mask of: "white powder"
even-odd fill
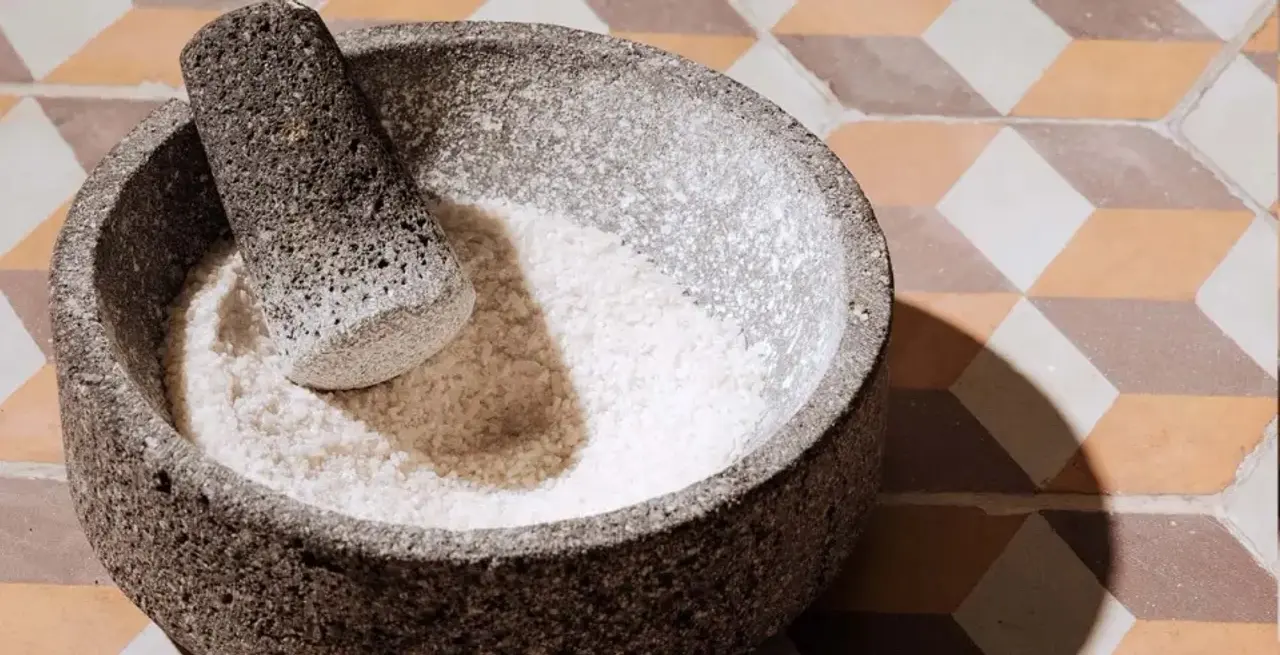
[[[698,308],[677,284],[613,235],[556,217],[499,205],[441,207],[440,219],[478,292],[473,320],[450,345],[423,365],[396,379],[362,390],[324,393],[291,384],[266,330],[240,258],[229,245],[214,250],[192,273],[173,310],[166,359],[168,392],[178,430],[214,459],[252,479],[302,501],[360,518],[453,529],[515,526],[602,513],[680,489],[724,469],[740,455],[768,409],[761,395],[766,368],[764,347],[748,348],[741,329]]]

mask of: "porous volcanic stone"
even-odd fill
[[[800,612],[834,576],[875,502],[886,417],[886,356],[892,289],[883,236],[850,173],[823,143],[772,104],[737,83],[693,63],[639,44],[558,27],[492,23],[436,23],[373,28],[339,36],[353,75],[385,120],[388,132],[421,186],[434,185],[449,199],[505,199],[616,232],[690,289],[693,297],[718,314],[736,317],[753,342],[764,341],[773,353],[766,391],[773,427],[729,469],[677,492],[606,514],[526,527],[459,532],[359,520],[309,506],[255,484],[207,458],[173,429],[165,398],[160,360],[167,310],[190,267],[229,228],[187,106],[175,100],[156,111],[107,156],[75,199],[55,251],[51,274],[54,338],[69,484],[86,536],[121,590],[176,641],[196,655],[533,653],[746,654]]]
[[[260,296],[272,338],[289,363],[291,380],[320,389],[359,388],[387,380],[417,365],[448,343],[471,315],[476,294],[425,201],[403,169],[367,101],[351,78],[344,58],[317,12],[302,4],[284,0],[270,0],[226,13],[198,31],[181,53],[181,65],[198,131],[235,238]]]

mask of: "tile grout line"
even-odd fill
[[[1211,515],[1215,513],[1215,502],[1218,495],[1126,495],[1054,493],[1030,494],[971,492],[901,492],[903,493],[880,493],[879,500],[883,506],[942,506],[976,508],[992,515],[1024,514],[1045,510],[1056,510],[1089,512]]]
[[[63,464],[55,464],[31,462],[16,462],[0,461],[0,479],[37,480],[47,480],[63,482],[67,481],[66,469]]]
[[[0,83],[0,94],[22,96],[60,98],[123,99],[152,100],[166,100],[175,98],[186,99],[185,89],[171,87],[158,83],[146,83],[134,86],[49,84],[37,82],[30,83]]]
[[[949,116],[929,114],[889,114],[861,112],[855,109],[850,109],[843,114],[844,118],[841,124],[859,121],[904,122],[926,122],[952,124],[1065,125],[1118,126],[1130,126],[1151,128],[1158,125],[1159,121],[1143,119],[1121,119],[1078,117],[1072,118],[1054,117],[1004,116]]]
[[[1227,500],[1235,490],[1251,476],[1257,473],[1257,469],[1264,465],[1263,460],[1270,445],[1277,441],[1277,418],[1273,417],[1264,430],[1262,438],[1252,451],[1245,456],[1237,468],[1232,481],[1218,496],[1218,501],[1215,510],[1219,521],[1232,536],[1254,559],[1261,567],[1267,570],[1274,576],[1280,576],[1280,562],[1268,562],[1264,556],[1261,547],[1238,526],[1227,507]]]

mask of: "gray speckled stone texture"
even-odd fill
[[[476,294],[425,201],[397,158],[376,116],[350,75],[344,58],[317,12],[294,1],[269,0],[226,13],[198,31],[181,53],[181,65],[198,131],[232,230],[262,302],[272,338],[288,360],[291,380],[318,389],[356,389],[387,380],[417,365],[448,343],[471,316]]]
[[[547,653],[744,654],[791,619],[830,581],[861,529],[878,488],[887,391],[886,353],[892,292],[883,237],[856,182],[820,141],[767,101],[721,75],[644,46],[557,27],[466,23],[392,26],[344,34],[338,42],[414,177],[452,199],[506,199],[615,231],[686,285],[704,306],[742,322],[751,339],[770,344],[773,370],[768,392],[776,423],[744,457],[723,472],[677,492],[607,514],[528,527],[461,532],[362,521],[314,508],[251,483],[208,459],[173,430],[165,403],[159,357],[166,311],[190,266],[229,229],[187,107],[176,100],[158,110],[111,153],[77,196],[59,240],[52,269],[54,333],[69,484],[88,539],[121,589],[172,637],[195,655],[413,653]]]

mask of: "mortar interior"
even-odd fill
[[[844,237],[806,156],[776,135],[777,122],[759,122],[759,106],[743,106],[740,95],[725,92],[708,71],[690,73],[690,64],[637,46],[600,47],[599,37],[576,43],[532,29],[515,35],[477,33],[460,39],[445,32],[395,47],[380,47],[378,33],[346,34],[353,73],[379,112],[395,147],[420,185],[431,194],[462,201],[498,200],[533,208],[616,233],[686,287],[697,302],[714,313],[737,320],[750,342],[766,342],[771,351],[765,395],[771,409],[752,442],[757,447],[804,404],[821,380],[846,329],[847,285]],[[108,333],[130,376],[158,412],[168,415],[158,358],[167,307],[180,288],[186,269],[227,230],[206,178],[158,191],[174,167],[193,167],[184,159],[195,131],[189,128],[152,154],[126,186],[98,244],[96,278],[109,320]],[[145,262],[136,253],[164,253]]]

